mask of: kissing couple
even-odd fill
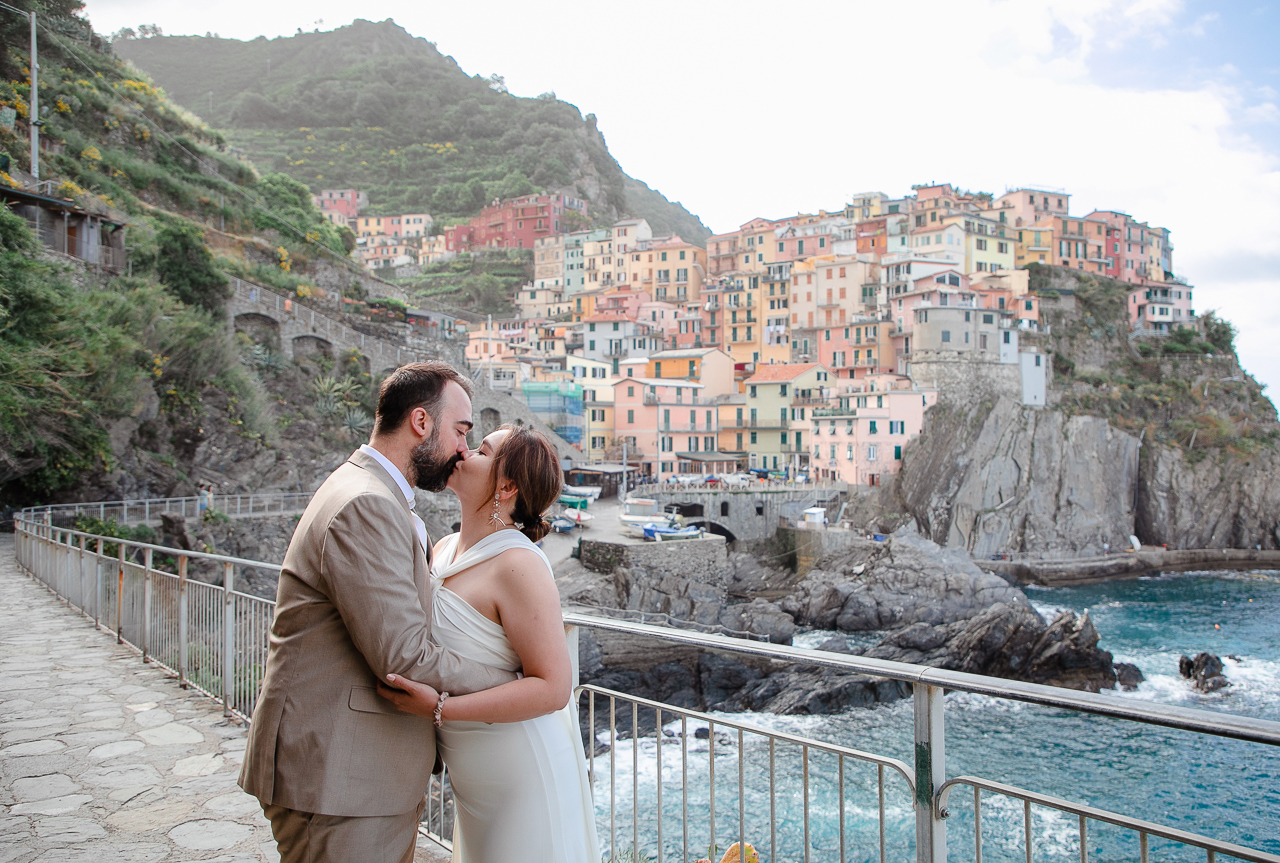
[[[322,484],[301,516],[282,565],[263,686],[253,714],[239,785],[261,803],[285,863],[411,863],[428,784],[438,753],[448,768],[456,803],[454,862],[501,863],[517,860],[597,863],[600,859],[583,748],[571,694],[572,674],[559,599],[548,559],[536,544],[550,529],[542,514],[558,500],[561,484],[560,460],[547,438],[531,428],[504,426],[488,435],[476,450],[467,447],[472,415],[470,381],[442,362],[401,366],[382,383],[372,436]],[[431,491],[453,490],[462,505],[461,530],[432,545],[413,508],[414,486]]]

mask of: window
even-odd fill
[[[943,330],[941,334],[941,341],[944,343],[949,343],[951,340],[951,335],[950,331]]]
[[[634,409],[628,409],[627,414],[627,424],[634,424]]]
[[[904,434],[904,421],[892,421],[891,419],[890,424],[889,432],[891,435],[896,434]]]
[[[1004,242],[998,242],[997,246],[997,250],[999,254],[1004,254],[1008,252],[1008,243]],[[1002,219],[1005,214],[1001,213]]]
[[[976,249],[980,251],[987,251],[987,240],[983,239],[978,239],[975,241]]]
[[[723,517],[729,517],[729,501],[721,501],[720,506],[720,515]]]
[[[1035,366],[1040,368],[1041,364],[1042,357],[1038,353],[1035,357]]]
[[[1006,330],[1003,334],[1003,343],[1007,344],[1011,344],[1011,333]]]
[[[665,262],[667,261],[667,252],[661,252],[660,255],[660,261]]]
[[[781,440],[781,444],[785,446],[788,444],[788,432],[781,432],[780,436]]]
[[[588,327],[588,331],[591,332],[595,332],[595,324],[593,323],[589,323]]]
[[[750,434],[750,443],[753,445],[757,444],[757,432],[753,431]]]
[[[902,445],[894,445],[894,460],[901,460],[902,456]]]
[[[662,377],[662,363],[658,360],[655,364],[655,371],[654,375],[657,379]]]
[[[634,397],[634,386],[627,386],[627,397]]]
[[[873,435],[878,433],[877,420],[869,420],[869,428],[868,433]]]
[[[596,350],[596,344],[595,340],[590,340],[588,343],[588,348],[591,352]]]
[[[757,385],[751,385],[749,391],[749,398],[757,398]]]
[[[871,462],[877,461],[878,453],[878,445],[868,445],[867,450],[867,460]]]
[[[787,388],[788,390],[787,384],[782,384],[780,387],[780,396],[787,397]]]
[[[703,449],[707,452],[713,452],[715,449],[715,437],[703,437]]]
[[[679,254],[679,260],[685,260],[686,258],[686,251],[680,251]]]

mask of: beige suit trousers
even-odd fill
[[[412,863],[416,848],[417,830],[425,804],[425,797],[415,811],[399,815],[360,817],[331,816],[302,812],[277,805],[264,805],[263,810],[271,825],[282,863]]]

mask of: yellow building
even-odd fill
[[[1055,233],[1053,219],[1047,219],[1039,223],[1011,231],[1016,234],[1015,243],[1015,267],[1023,268],[1032,263],[1054,264]]]
[[[733,406],[735,426],[728,431],[744,433],[749,467],[790,472],[791,476],[808,465],[808,451],[805,444],[808,425],[812,419],[812,408],[822,403],[824,389],[830,385],[831,375],[826,367],[818,363],[758,365],[754,373],[744,382],[745,396],[741,421],[736,416],[737,405]]]
[[[572,302],[571,311],[574,323],[578,323],[596,314],[596,303],[611,289],[606,287],[597,287],[581,291],[575,294],[570,298]]]

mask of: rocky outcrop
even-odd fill
[[[1064,611],[1048,624],[1033,609],[1022,605],[999,603],[968,620],[940,627],[917,624],[892,633],[865,656],[1094,692],[1115,687],[1117,678],[1111,653],[1098,649],[1099,635],[1087,612],[1078,617],[1072,611]]]
[[[1213,692],[1231,685],[1225,676],[1223,663],[1219,657],[1204,651],[1193,658],[1183,655],[1179,661],[1179,672],[1182,677],[1191,681],[1195,689],[1203,693]]]
[[[1134,530],[1133,500],[1139,473],[1139,439],[1113,428],[1105,419],[1025,407],[1004,396],[995,402],[972,406],[940,405],[928,411],[924,435],[907,450],[899,480],[900,495],[922,532],[939,544],[962,549],[980,558],[1001,551],[1101,552],[1103,541],[1116,548]]]
[[[799,623],[817,628],[850,631],[886,630],[917,623],[933,626],[948,624],[967,619],[996,604],[1005,602],[1031,608],[1023,593],[1000,578],[978,568],[966,553],[958,549],[945,549],[907,528],[900,529],[885,543],[862,541],[838,560],[819,561],[825,569],[814,569],[779,606]]]
[[[1183,449],[1160,444],[1146,445],[1142,452],[1142,480],[1137,489],[1136,532],[1145,543],[1176,548],[1280,548],[1280,452],[1266,448],[1247,456],[1226,454],[1223,450],[1210,451],[1203,459],[1193,463],[1184,457]]]

